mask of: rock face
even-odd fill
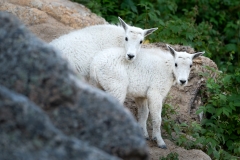
[[[10,12],[17,16],[29,29],[39,37],[43,39],[48,42],[55,38],[59,37],[60,35],[65,34],[74,29],[81,28],[92,25],[107,23],[103,18],[97,16],[84,6],[77,3],[70,2],[69,0],[11,0],[0,0],[0,10]]]
[[[87,142],[88,144],[113,155],[126,159],[147,159],[148,155],[148,149],[140,128],[128,110],[126,109],[110,96],[105,93],[85,84],[77,79],[73,72],[69,69],[68,64],[65,60],[61,58],[55,50],[47,44],[37,38],[27,30],[25,26],[14,17],[9,14],[1,12],[0,15],[0,74],[0,84],[27,97],[46,112],[50,118],[53,124],[65,134]]]
[[[25,97],[21,95],[14,93],[2,86],[0,86],[0,151],[1,149],[0,159],[9,160],[22,160],[20,159],[29,160],[33,159],[38,160],[52,160],[67,159],[76,160],[81,157],[87,160],[97,159],[102,160],[117,160],[117,157],[111,156],[104,152],[94,147],[87,145],[86,143],[75,138],[70,138],[65,135],[54,126],[51,122],[48,116],[37,106],[31,102]]]
[[[207,155],[203,151],[195,149],[187,150],[183,148],[179,147],[177,147],[174,143],[167,139],[165,141],[166,145],[167,143],[168,149],[166,150],[161,150],[159,153],[159,149],[160,148],[156,147],[155,143],[153,143],[149,141],[148,144],[151,147],[150,152],[151,157],[149,158],[152,160],[159,160],[159,157],[166,157],[168,154],[173,153],[177,153],[178,155],[178,160],[211,160],[211,158]]]

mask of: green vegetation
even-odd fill
[[[208,78],[206,88],[202,93],[202,98],[204,98],[204,105],[196,113],[204,112],[206,117],[200,124],[193,122],[189,124],[178,124],[169,118],[176,111],[169,105],[165,104],[163,111],[163,127],[170,136],[173,131],[177,134],[177,137],[171,137],[178,145],[183,146],[188,149],[193,148],[198,148],[203,150],[214,159],[240,159],[240,66],[240,0],[234,0],[169,0],[119,0],[115,1],[109,0],[72,0],[85,5],[97,14],[103,17],[110,23],[118,23],[118,15],[129,24],[143,28],[159,27],[160,28],[147,38],[152,42],[163,42],[171,44],[191,45],[197,51],[206,51],[205,55],[214,61],[222,72],[214,71],[219,75],[214,79],[207,75],[201,74]],[[175,157],[177,159],[176,155],[172,154],[165,158]],[[189,139],[187,135],[191,135],[195,140]]]
[[[205,112],[206,118],[202,122],[202,128],[200,133],[205,139],[202,144],[210,146],[207,149],[209,154],[213,154],[216,159],[220,159],[225,154],[230,154],[240,159],[240,68],[238,68],[232,73],[223,73],[215,71],[218,74],[216,79],[210,77],[207,82],[207,88],[204,96],[205,98],[205,103],[196,113]],[[232,65],[229,61],[227,67],[232,67]],[[204,75],[208,77],[208,75]]]
[[[196,113],[205,112],[206,118],[200,124],[194,121],[187,124],[183,123],[179,124],[170,118],[172,115],[177,114],[174,108],[170,104],[165,104],[163,108],[163,122],[162,126],[164,130],[168,133],[168,138],[173,140],[178,145],[183,147],[187,149],[200,149],[210,155],[212,159],[223,160],[236,160],[240,159],[240,100],[239,96],[240,80],[240,69],[234,73],[230,74],[218,72],[217,79],[209,78],[207,82],[207,87],[205,92],[202,93],[206,94],[201,96],[205,98],[205,104]],[[171,134],[175,131],[175,137]],[[205,75],[203,76],[209,77],[209,75]]]
[[[205,91],[203,91],[201,96],[204,100],[204,106],[201,106],[197,112],[198,115],[202,111],[206,117],[202,120],[201,125],[193,121],[188,124],[184,123],[178,124],[170,118],[172,115],[177,114],[171,105],[165,104],[163,108],[163,124],[162,126],[169,136],[168,138],[173,139],[177,145],[182,146],[187,149],[198,148],[204,151],[214,159],[220,159],[225,160],[229,159],[234,160],[240,159],[240,68],[236,69],[234,73],[225,73],[217,71],[211,68],[208,68],[217,74],[215,78],[208,78]],[[203,72],[202,76],[207,77],[211,76]],[[229,61],[227,68],[233,66]],[[176,133],[175,137],[172,136],[172,132]],[[190,134],[192,138],[188,138]]]

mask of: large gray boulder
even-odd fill
[[[78,80],[74,74],[70,69],[67,62],[59,56],[59,54],[50,46],[37,38],[27,30],[25,26],[15,17],[7,13],[0,12],[0,84],[14,91],[24,95],[44,110],[49,116],[53,124],[64,133],[85,141],[91,145],[96,147],[110,154],[126,159],[147,159],[148,155],[148,149],[140,128],[131,113],[110,96],[103,92],[89,86]]]
[[[94,147],[89,146],[86,143],[75,138],[70,138],[65,135],[54,126],[51,122],[49,118],[40,108],[23,96],[12,92],[4,87],[0,85],[0,160],[63,160],[67,159],[76,160],[80,158],[86,160],[91,160],[95,159],[102,160],[117,160],[118,158],[110,155]]]

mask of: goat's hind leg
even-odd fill
[[[135,101],[136,104],[138,109],[138,122],[143,131],[144,137],[148,140],[149,140],[149,136],[147,130],[147,122],[149,111],[147,101],[147,99],[143,98],[136,98]]]

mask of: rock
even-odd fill
[[[29,29],[39,37],[48,42],[55,38],[59,37],[60,35],[65,34],[74,29],[84,28],[84,27],[92,25],[107,23],[103,18],[97,16],[84,6],[77,3],[71,2],[68,0],[10,0],[0,0],[0,10],[10,12],[17,16],[23,23],[29,27]]]
[[[168,154],[173,153],[171,154],[176,153],[178,156],[178,160],[211,160],[211,159],[207,154],[200,150],[193,149],[189,150],[187,150],[181,147],[176,146],[174,143],[167,139],[163,140],[165,141],[168,147],[168,149],[160,151],[158,147],[155,145],[157,144],[150,141],[149,140],[148,144],[151,148],[150,153],[150,160],[159,160],[161,156],[162,157],[166,157]]]
[[[37,38],[27,30],[25,26],[14,17],[2,12],[0,15],[0,70],[0,84],[14,91],[24,95],[45,111],[49,116],[55,126],[68,136],[74,136],[79,139],[85,141],[90,145],[94,146],[110,154],[126,159],[147,159],[148,155],[148,149],[140,128],[128,110],[121,105],[113,98],[109,95],[86,84],[78,80],[74,73],[69,69],[67,61],[61,58],[55,50],[50,46]]]
[[[23,96],[12,92],[4,87],[0,85],[0,149],[1,153],[0,155],[0,159],[9,160],[22,160],[20,159],[29,160],[33,159],[38,160],[56,160],[65,159],[78,160],[81,156],[81,159],[90,160],[96,159],[101,160],[118,160],[119,158],[110,155],[94,147],[90,146],[86,143],[75,138],[70,138],[65,135],[54,126],[51,122],[49,118],[40,108]]]

